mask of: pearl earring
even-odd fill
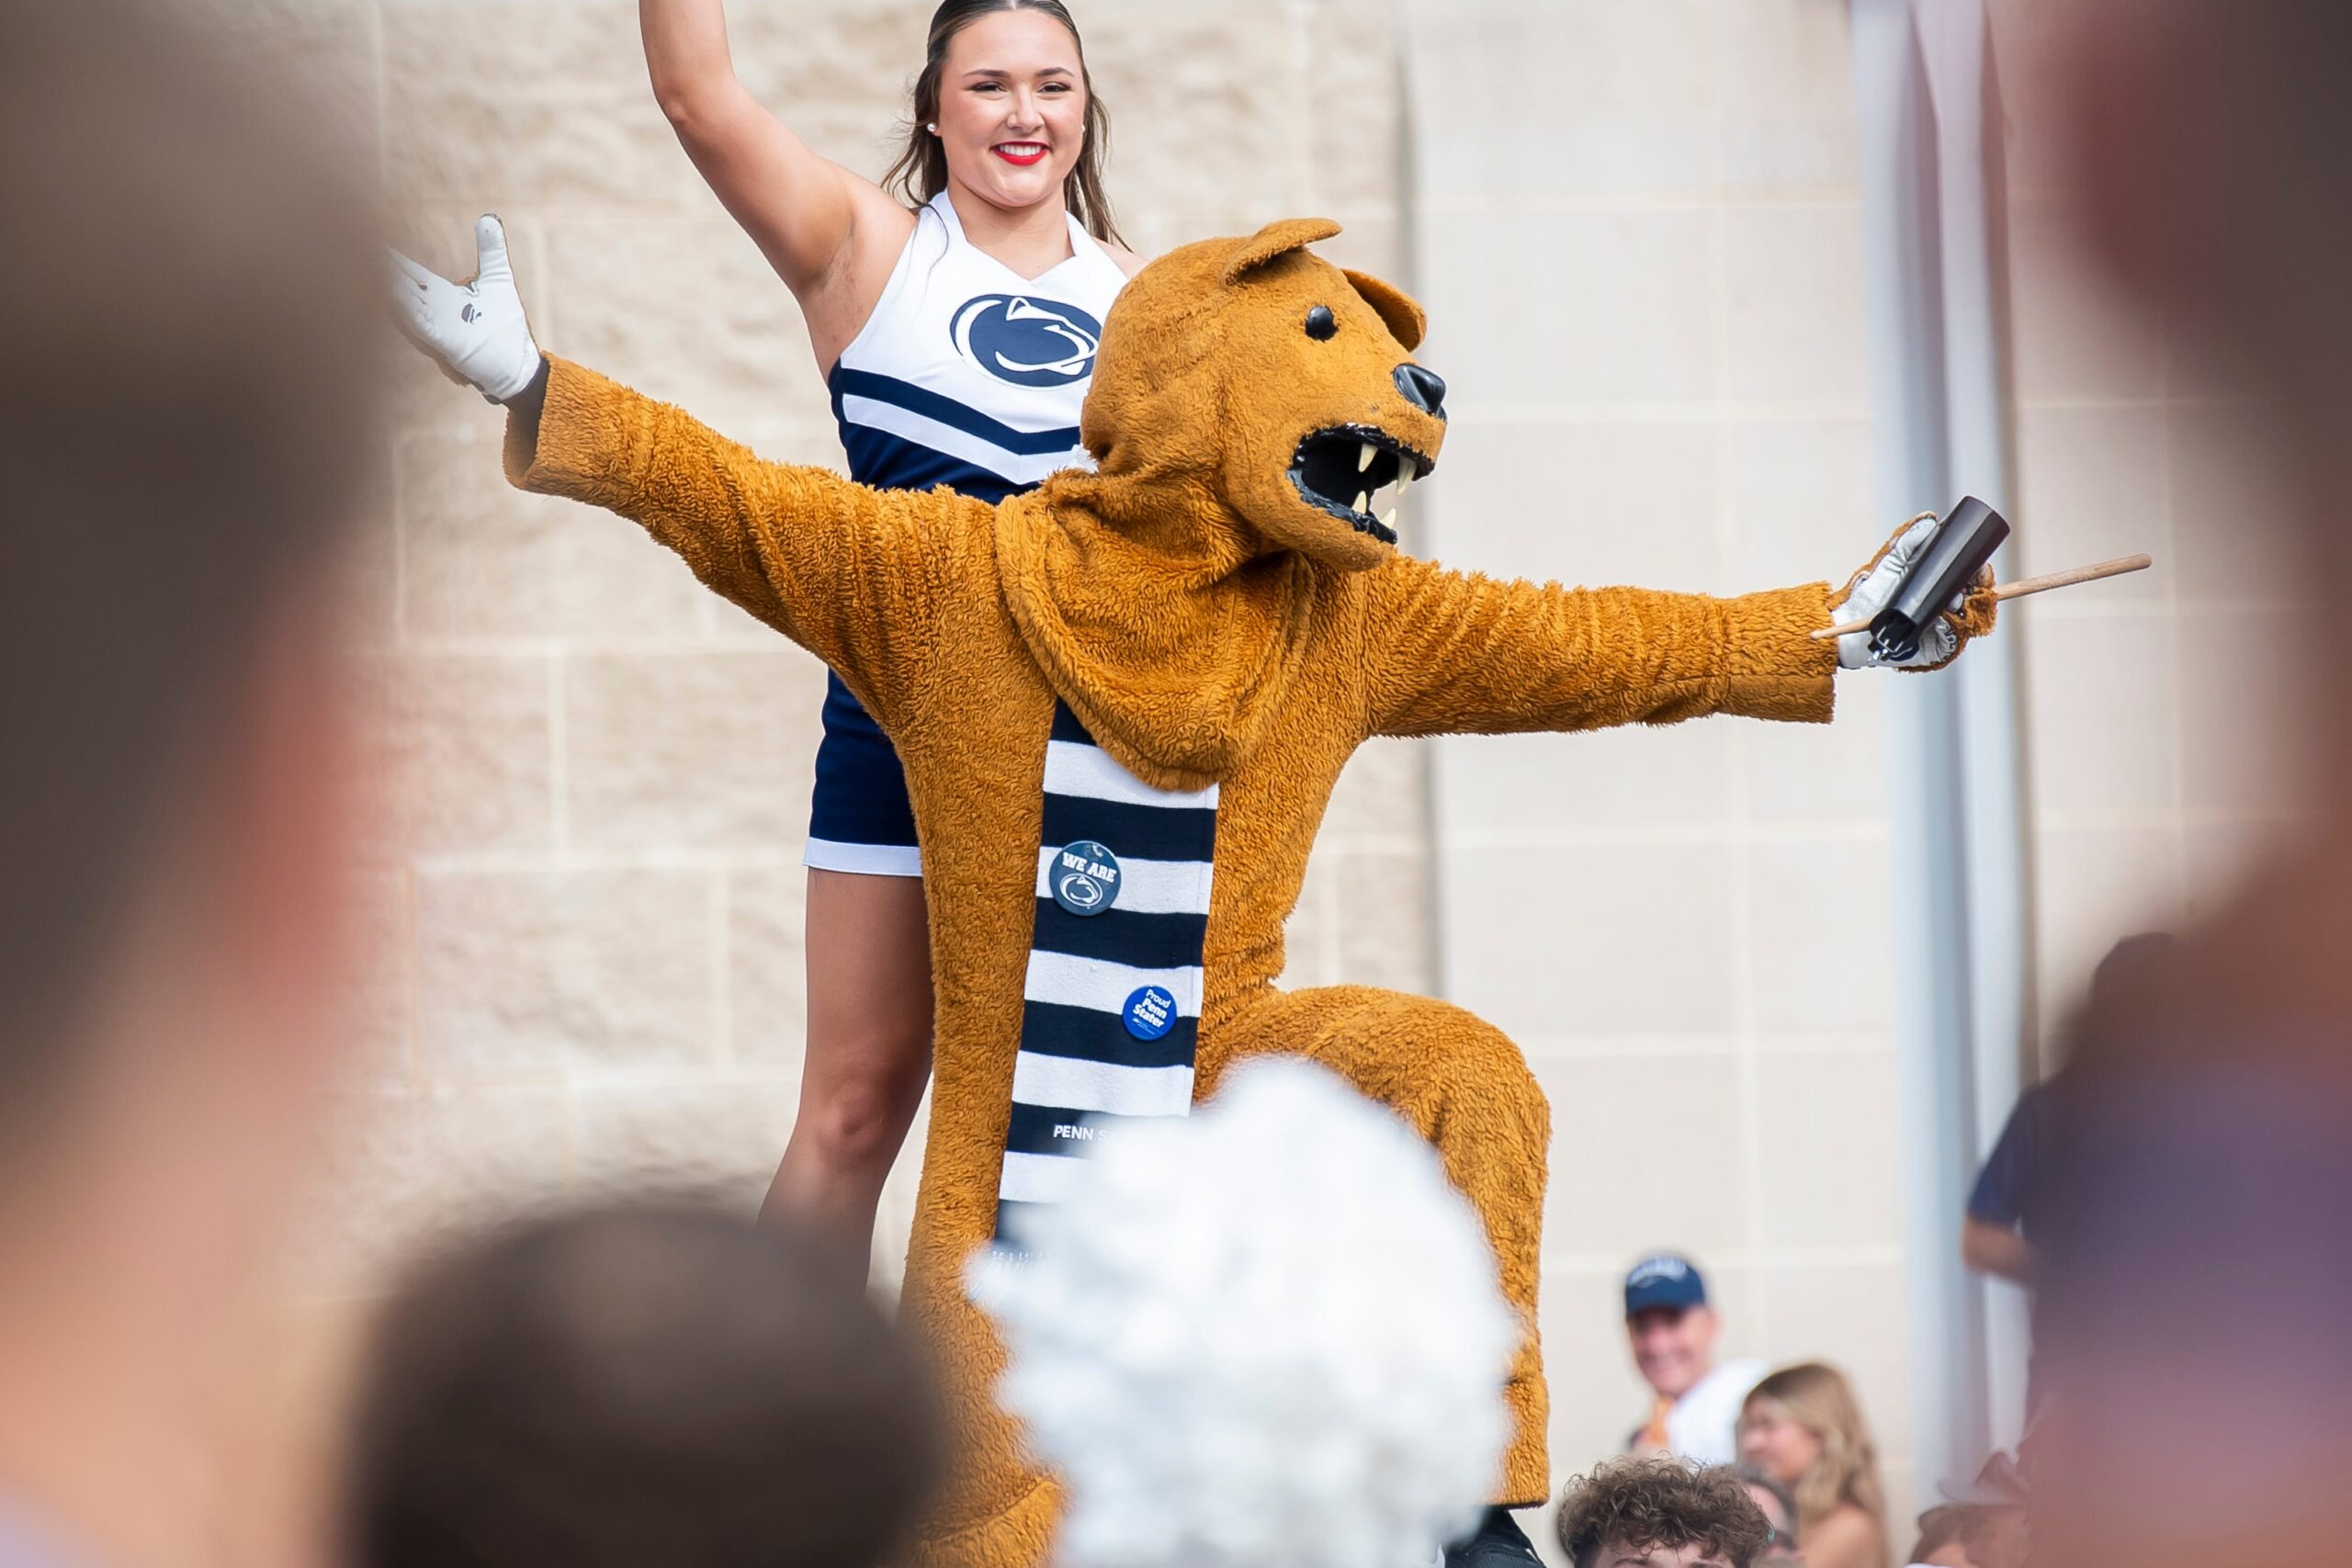
[[[936,122],[932,122],[925,127],[930,133],[936,135],[938,131],[938,128]]]

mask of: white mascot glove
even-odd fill
[[[395,321],[451,378],[473,388],[492,402],[503,403],[525,390],[537,376],[543,360],[529,329],[516,286],[502,223],[494,214],[484,214],[476,223],[478,270],[471,281],[454,284],[398,252],[390,252]]]
[[[1894,595],[1907,570],[1934,539],[1939,520],[1931,513],[1905,525],[1876,562],[1857,576],[1844,599],[1831,606],[1834,620],[1840,622],[1872,620]],[[1945,618],[1939,616],[1920,628],[1919,647],[1909,659],[1883,660],[1874,653],[1868,630],[1849,632],[1838,638],[1839,667],[1852,669],[1872,666],[1914,670],[1936,668],[1950,661],[1959,651],[1962,637]],[[1949,609],[1959,612],[1968,596],[1956,598]]]

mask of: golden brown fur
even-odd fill
[[[1320,1059],[1413,1121],[1487,1219],[1507,1293],[1531,1325],[1509,1391],[1518,1424],[1496,1497],[1532,1505],[1546,1495],[1545,1397],[1533,1327],[1548,1109],[1518,1050],[1491,1025],[1430,999],[1355,987],[1282,993],[1283,931],[1334,782],[1352,750],[1370,736],[1569,729],[1724,714],[1826,722],[1831,712],[1835,646],[1805,636],[1828,621],[1826,583],[1734,598],[1491,581],[1411,558],[1304,501],[1284,476],[1302,435],[1336,423],[1371,424],[1433,457],[1444,426],[1404,396],[1392,375],[1420,333],[1419,308],[1384,283],[1343,274],[1303,248],[1337,226],[1300,219],[1170,253],[1130,283],[1107,321],[1082,433],[1100,463],[994,507],[948,492],[874,492],[826,471],[764,463],[684,415],[559,359],[537,428],[516,420],[506,456],[515,483],[612,507],[639,521],[716,589],[833,666],[892,736],[908,773],[929,893],[937,1003],[934,1100],[904,1300],[954,1381],[956,1476],[922,1553],[929,1564],[1023,1568],[1044,1558],[1057,1506],[986,1396],[1001,1352],[959,1289],[960,1268],[991,1231],[1033,919],[1045,748],[1057,695],[1121,763],[1156,786],[1222,788],[1197,1066],[1204,1096],[1237,1057],[1289,1052]],[[1299,323],[1314,304],[1331,310],[1339,331],[1316,340]]]

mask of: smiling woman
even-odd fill
[[[1118,243],[1102,179],[1108,118],[1091,85],[1076,27],[1059,0],[947,0],[933,15],[902,151],[880,186],[816,154],[741,86],[731,66],[721,0],[639,0],[653,89],[687,153],[799,301],[854,479],[878,488],[926,490],[942,485],[994,502],[1085,459],[1077,429],[1110,302],[1142,262]],[[800,1111],[770,1198],[860,1246],[931,1069],[932,990],[922,871],[904,777],[892,743],[838,675],[829,682],[807,854],[808,1033]]]
[[[1098,241],[1121,243],[1101,176],[1108,148],[1108,113],[1093,88],[1076,24],[1060,0],[944,0],[932,17],[924,68],[916,82],[907,142],[881,184],[918,208],[949,187],[952,175],[989,187],[983,192],[1009,206],[1028,206],[1057,183],[1068,211]],[[1035,124],[1009,121],[1008,106],[1017,108],[1027,98]],[[952,159],[950,149],[975,156]]]
[[[1888,1557],[1884,1495],[1878,1472],[1877,1450],[1862,1411],[1845,1375],[1826,1363],[1808,1362],[1782,1368],[1760,1381],[1744,1404],[1738,1428],[1741,1458],[1792,1489],[1800,1510],[1799,1533],[1814,1568],[1883,1568]]]

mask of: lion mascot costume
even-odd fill
[[[1059,1503],[988,1396],[1002,1351],[962,1286],[976,1250],[1017,1240],[1023,1206],[1067,1198],[1092,1163],[1072,1156],[1129,1118],[1182,1114],[1240,1058],[1283,1053],[1319,1061],[1408,1121],[1482,1216],[1505,1292],[1524,1325],[1507,1390],[1514,1427],[1493,1501],[1526,1506],[1547,1496],[1546,1396],[1534,1324],[1549,1109],[1518,1048],[1496,1028],[1445,1002],[1368,987],[1275,988],[1312,841],[1342,765],[1367,737],[1579,729],[1722,714],[1816,723],[1831,717],[1834,671],[1860,649],[1808,636],[1832,621],[1826,582],[1733,597],[1495,581],[1404,556],[1374,498],[1428,471],[1444,437],[1443,382],[1411,360],[1424,316],[1405,294],[1307,251],[1338,225],[1301,219],[1170,252],[1129,283],[1106,321],[1081,432],[1096,470],[1068,469],[995,506],[947,491],[873,491],[827,470],[764,462],[686,415],[536,348],[488,218],[481,276],[460,286],[404,265],[401,324],[450,372],[510,407],[504,464],[514,484],[620,512],[685,559],[703,582],[831,664],[888,730],[904,763],[919,829],[936,988],[934,1100],[902,1300],[949,1377],[953,1477],[917,1553],[935,1568],[1030,1568],[1047,1554]],[[1848,611],[1883,602],[1923,530],[1909,529],[1848,584]],[[1942,662],[1991,620],[1983,592],[1941,625],[1921,664]]]

